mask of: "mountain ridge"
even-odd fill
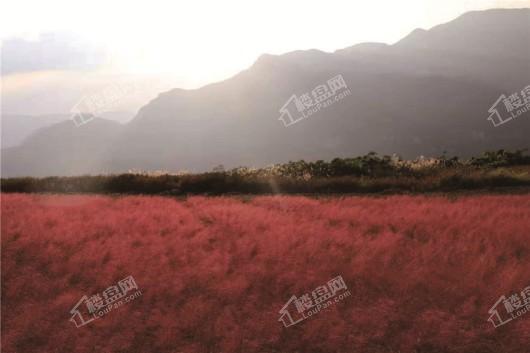
[[[362,43],[330,53],[317,50],[298,50],[280,55],[262,54],[250,67],[227,79],[191,90],[173,89],[162,93],[141,108],[131,122],[118,129],[105,145],[104,154],[97,156],[99,169],[69,168],[68,173],[97,173],[102,170],[116,172],[138,169],[205,171],[221,163],[228,167],[242,165],[259,166],[295,159],[312,160],[363,154],[372,150],[388,154],[397,153],[409,157],[440,154],[444,151],[461,156],[480,153],[486,149],[515,149],[528,147],[524,132],[530,127],[529,120],[522,118],[496,130],[486,120],[490,107],[501,94],[519,90],[530,83],[530,44],[526,35],[530,25],[521,21],[530,15],[530,9],[516,10],[492,10],[463,15],[452,21],[426,30],[415,31],[392,45]],[[279,121],[279,110],[292,95],[302,95],[340,73],[351,91],[350,96],[287,128]],[[43,175],[39,161],[48,159],[53,167],[54,156],[36,156],[32,165],[24,166],[16,162],[17,148],[7,153],[9,163],[1,162],[8,175]],[[483,32],[490,33],[486,48],[474,44],[484,42]],[[411,36],[419,37],[417,45],[410,45]],[[467,29],[465,35],[454,36],[462,27]],[[426,37],[433,36],[432,45],[425,46]],[[66,170],[57,167],[56,174],[63,175]],[[508,34],[511,41],[506,43],[500,39]],[[52,172],[54,168],[46,168],[46,173]]]

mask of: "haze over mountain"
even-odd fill
[[[2,114],[1,119],[2,128],[1,139],[1,147],[3,148],[14,147],[19,145],[28,137],[40,129],[69,119],[69,115],[63,114],[57,114],[37,116],[10,114]]]
[[[41,129],[61,122],[70,120],[73,114],[57,114],[35,115],[2,114],[1,119],[2,128],[1,141],[1,147],[6,148],[19,146],[26,139]],[[130,112],[122,111],[112,111],[100,114],[102,118],[114,121],[121,123],[125,123],[131,120],[135,114]]]
[[[407,158],[421,155],[439,155],[446,151],[451,155],[467,156],[501,148],[512,149],[529,147],[530,112],[497,128],[488,121],[488,110],[502,94],[516,93],[530,84],[530,9],[497,9],[467,13],[452,21],[427,30],[416,30],[396,44],[364,43],[330,53],[315,50],[297,51],[281,55],[263,55],[249,68],[229,79],[194,90],[174,89],[163,93],[142,108],[130,123],[122,125],[102,119],[97,119],[79,127],[68,121],[43,129],[29,138],[19,147],[4,149],[2,155],[3,176],[95,174],[105,172],[122,172],[131,169],[176,171],[181,170],[204,171],[220,164],[230,167],[242,165],[256,166],[301,159],[311,160],[358,155],[373,151],[383,154],[398,153]],[[291,126],[285,127],[279,119],[279,110],[293,94],[300,96],[340,73],[352,94]]]

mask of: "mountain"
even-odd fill
[[[300,159],[312,160],[357,155],[373,151],[383,154],[398,153],[405,156],[452,154],[467,156],[491,149],[512,149],[529,147],[527,135],[530,130],[530,112],[495,129],[488,119],[488,110],[502,94],[508,95],[520,91],[530,83],[530,9],[498,9],[467,13],[452,21],[427,30],[416,30],[396,44],[364,43],[330,53],[315,50],[297,51],[281,55],[263,55],[249,68],[229,79],[194,90],[174,89],[163,93],[142,108],[131,122],[107,134],[98,155],[92,154],[90,168],[82,169],[94,174],[106,171],[118,172],[133,169],[182,170],[203,171],[222,163],[227,167],[243,165],[257,166]],[[95,143],[89,139],[43,139],[38,133],[20,147],[3,151],[3,175],[39,175],[79,173],[78,169],[70,168],[63,163],[74,142],[79,149],[87,149]],[[342,76],[350,91],[345,98],[286,128],[280,120],[280,109],[294,94],[298,97],[338,75]],[[47,144],[52,145],[57,156],[44,167],[42,161],[51,161]],[[95,137],[103,138],[103,126],[91,127]],[[27,155],[23,163],[15,157],[22,149]]]
[[[4,148],[15,147],[21,145],[27,138],[36,133],[41,129],[71,119],[71,114],[65,114],[30,115],[8,114],[1,114],[1,120],[2,132],[1,147]],[[114,121],[121,123],[125,123],[129,121],[134,117],[134,113],[123,111],[113,111],[111,112],[104,112],[99,115],[101,118]]]
[[[37,133],[28,138],[21,146],[2,149],[2,167],[8,170],[2,170],[2,176],[16,175],[33,176],[72,175],[90,174],[95,172],[104,173],[106,166],[102,164],[102,156],[107,154],[113,142],[118,138],[124,126],[116,122],[100,118],[96,118],[90,122],[78,127],[70,119],[42,129]]]
[[[50,126],[56,123],[69,119],[68,114],[54,114],[37,116],[12,114],[2,114],[1,118],[2,134],[1,147],[4,148],[12,147],[20,145],[23,141],[38,130],[44,127]]]

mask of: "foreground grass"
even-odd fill
[[[528,286],[529,259],[530,195],[510,195],[459,197],[455,199],[422,196],[354,197],[315,199],[288,196],[240,198],[224,197],[190,197],[184,200],[164,197],[132,196],[126,197],[2,194],[2,347],[5,352],[143,353],[147,352],[232,353],[326,352],[525,353],[530,335],[530,316],[523,317],[495,330],[487,320],[490,307],[503,295],[510,295]],[[87,325],[77,329],[70,320],[70,311],[82,296],[99,293],[131,274],[144,295]],[[342,276],[352,296],[287,329],[279,321],[279,311],[292,295],[301,296],[337,276]]]

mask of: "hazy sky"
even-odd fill
[[[367,41],[393,43],[419,27],[427,29],[437,24],[452,20],[466,11],[500,7],[530,7],[530,0],[503,1],[499,0],[408,0],[368,1],[334,0],[319,1],[277,0],[258,1],[244,0],[143,1],[75,0],[18,0],[4,2],[0,14],[0,38],[19,36],[28,39],[38,39],[42,32],[66,32],[105,47],[108,52],[107,68],[133,73],[169,73],[183,78],[181,86],[195,86],[225,78],[249,66],[263,53],[279,54],[294,50],[315,48],[330,51]]]

